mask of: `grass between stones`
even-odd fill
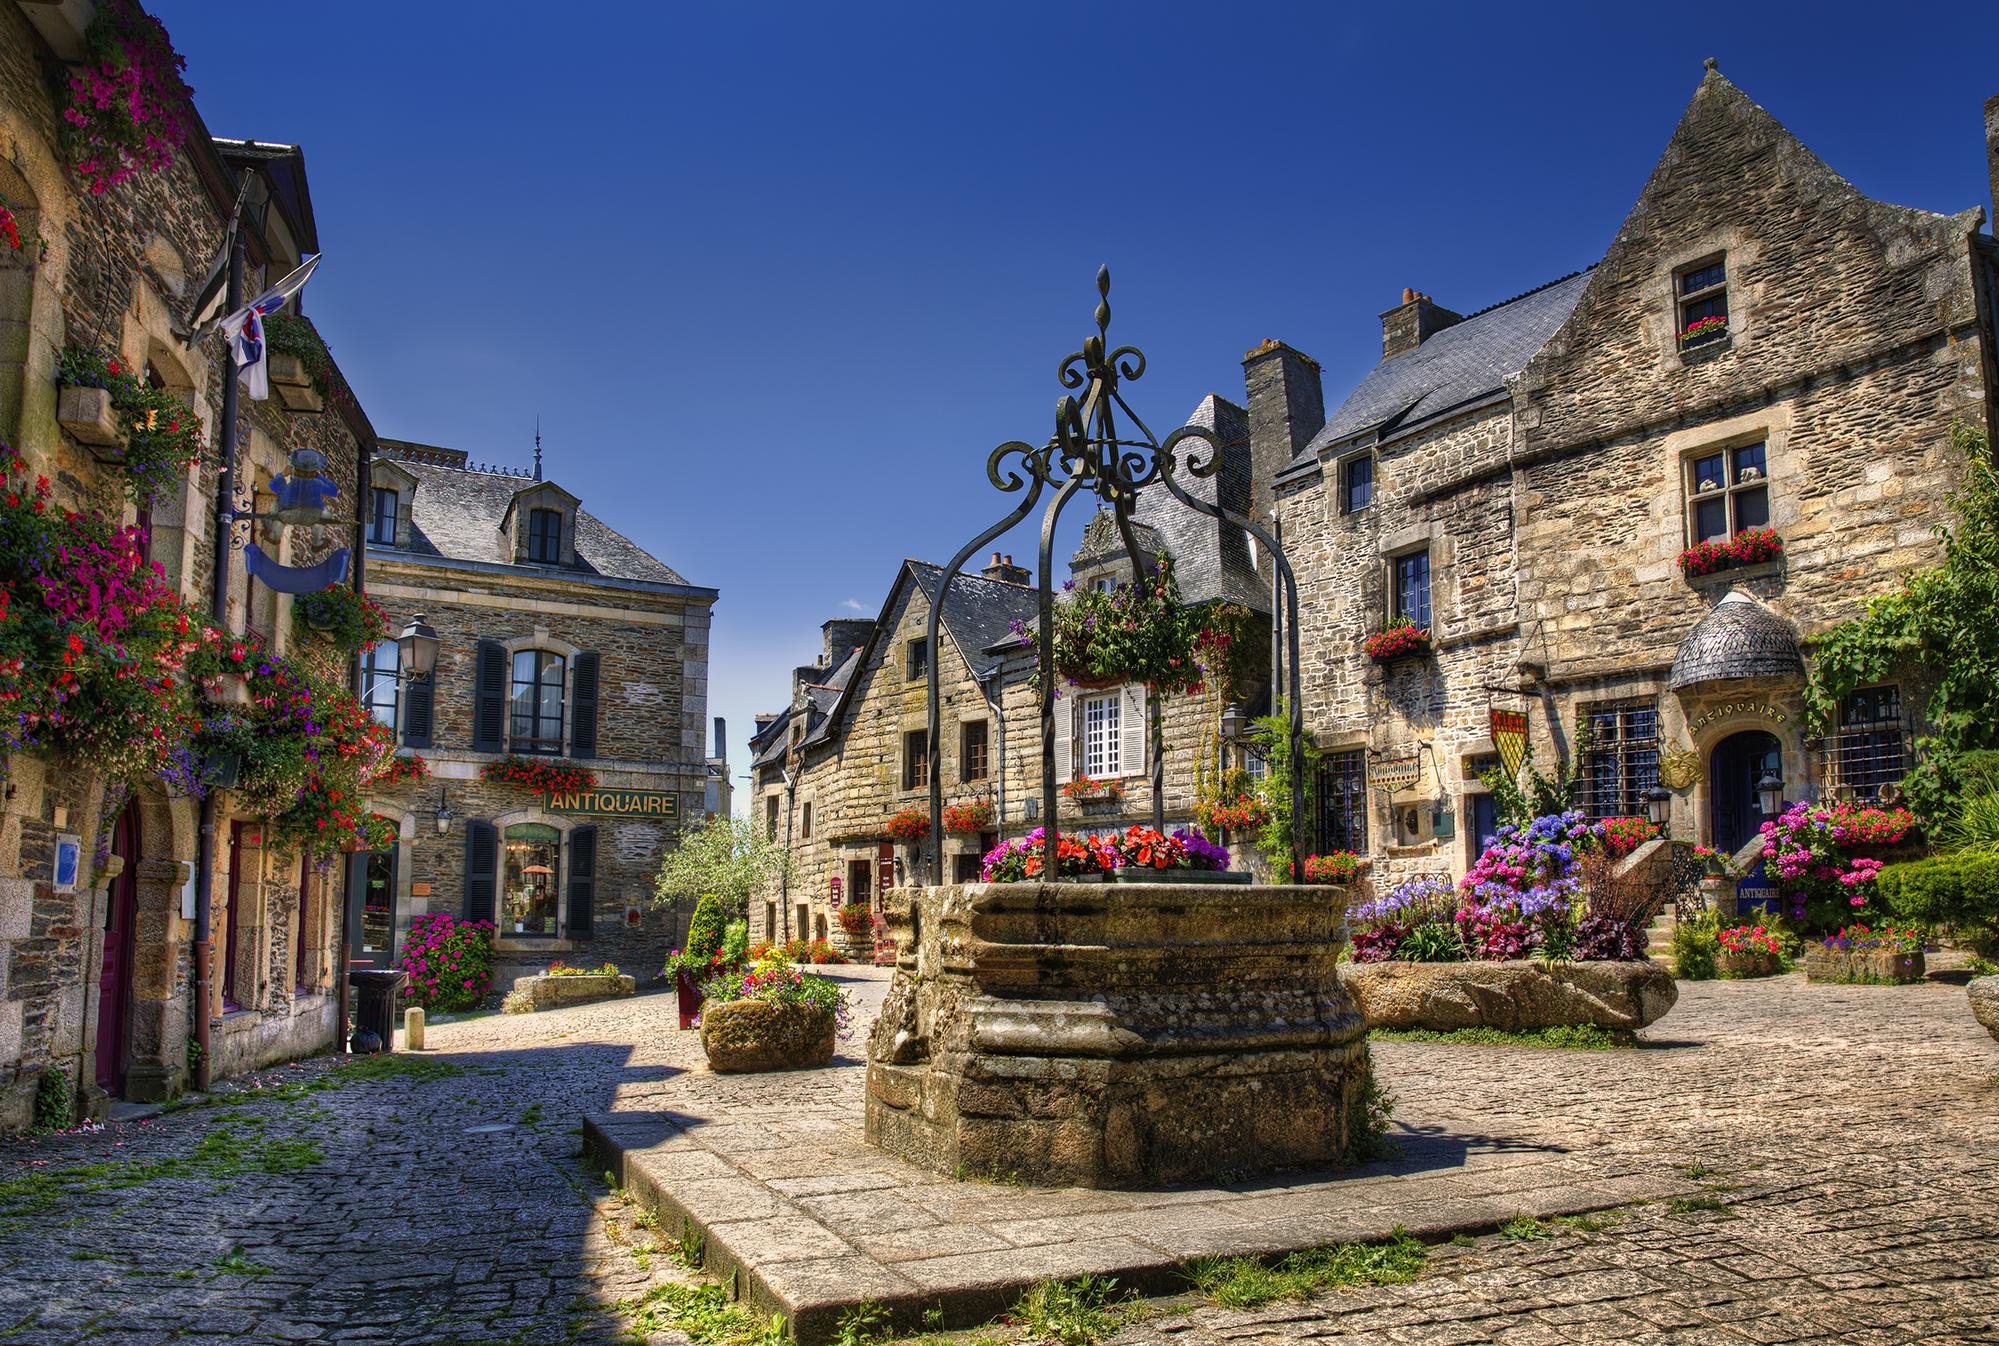
[[[1412,1281],[1424,1270],[1428,1254],[1422,1242],[1401,1233],[1385,1243],[1343,1243],[1291,1254],[1271,1265],[1249,1257],[1207,1259],[1195,1265],[1190,1274],[1193,1290],[1223,1308],[1253,1308],[1279,1299],[1304,1300],[1320,1290],[1342,1286],[1393,1284]]]
[[[312,1142],[290,1135],[258,1136],[263,1119],[234,1116],[213,1126],[187,1153],[154,1160],[111,1160],[39,1170],[0,1182],[0,1228],[9,1227],[5,1222],[42,1214],[68,1199],[85,1194],[138,1187],[157,1180],[204,1177],[226,1179],[254,1173],[275,1174],[306,1168],[324,1157]]]
[[[618,1309],[626,1317],[626,1337],[640,1344],[667,1330],[678,1330],[698,1346],[781,1346],[788,1339],[782,1314],[763,1319],[734,1302],[723,1285],[708,1282],[694,1285],[668,1284],[654,1286],[638,1299],[619,1303]]]
[[[1450,1031],[1426,1029],[1369,1029],[1369,1038],[1383,1041],[1444,1042],[1480,1046],[1515,1046],[1580,1050],[1599,1050],[1642,1047],[1635,1034],[1609,1031],[1592,1025],[1556,1026],[1531,1030],[1506,1030],[1487,1027],[1472,1027]]]

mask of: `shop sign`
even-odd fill
[[[1719,705],[1705,712],[1693,721],[1690,729],[1696,734],[1709,725],[1734,715],[1752,715],[1776,724],[1784,724],[1788,717],[1786,712],[1770,704],[1745,701],[1738,701]]]
[[[1369,784],[1378,789],[1397,791],[1413,787],[1421,777],[1421,749],[1413,748],[1372,757],[1368,764]]]
[[[1490,735],[1509,779],[1517,780],[1527,753],[1528,714],[1524,711],[1489,708]]]
[[[564,815],[619,816],[640,816],[670,820],[678,818],[678,794],[674,792],[612,788],[592,788],[580,790],[546,792],[543,808],[546,812]]]

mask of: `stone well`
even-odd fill
[[[1025,883],[957,885],[892,892],[887,915],[898,949],[897,969],[870,1043],[865,1131],[872,1144],[934,1171],[1056,1185],[1128,1187],[1340,1162],[1366,1077],[1365,1026],[1334,971],[1344,936],[1344,890],[1317,886]]]

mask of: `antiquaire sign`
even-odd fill
[[[678,794],[673,792],[615,788],[591,788],[582,790],[550,791],[545,794],[544,810],[555,815],[638,816],[670,820],[678,817]]]

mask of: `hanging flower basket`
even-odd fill
[[[1427,655],[1432,649],[1429,630],[1406,620],[1387,626],[1364,640],[1364,653],[1378,664],[1408,657]]]
[[[71,164],[92,194],[100,194],[144,171],[163,172],[189,134],[188,104],[193,92],[180,76],[186,60],[175,51],[164,27],[132,0],[102,0],[84,35],[89,63],[73,69],[69,83],[69,102],[62,115],[69,129]]]
[[[949,805],[943,812],[943,827],[945,832],[963,834],[980,833],[990,829],[993,821],[993,810],[989,804],[982,802]]]
[[[927,814],[923,811],[912,808],[900,810],[889,818],[884,827],[884,833],[891,839],[908,842],[920,841],[929,835],[930,825]]]
[[[1204,624],[1198,612],[1182,608],[1171,559],[1162,553],[1154,558],[1155,573],[1108,589],[1080,588],[1070,580],[1051,618],[1055,669],[1061,679],[1080,688],[1100,689],[1142,682],[1157,692],[1181,691],[1200,685],[1204,673],[1196,656],[1196,642]],[[1025,638],[1025,623],[1015,622],[1012,629]]]
[[[1723,542],[1702,542],[1680,552],[1677,562],[1684,575],[1690,578],[1708,575],[1732,568],[1780,559],[1783,553],[1783,541],[1772,528],[1746,530]]]
[[[532,792],[567,792],[595,788],[598,779],[591,770],[561,758],[510,754],[480,766],[482,780],[516,787]]]
[[[387,638],[389,622],[385,611],[370,598],[356,593],[350,584],[335,584],[294,599],[292,609],[294,620],[327,637],[334,646],[349,654],[373,648]]]
[[[64,425],[90,446],[100,460],[126,469],[128,494],[141,506],[149,502],[203,456],[202,425],[193,411],[169,391],[144,384],[118,357],[107,355],[97,347],[67,346],[58,357],[58,384],[64,389],[103,389],[116,416],[121,442],[108,442],[73,419]]]

